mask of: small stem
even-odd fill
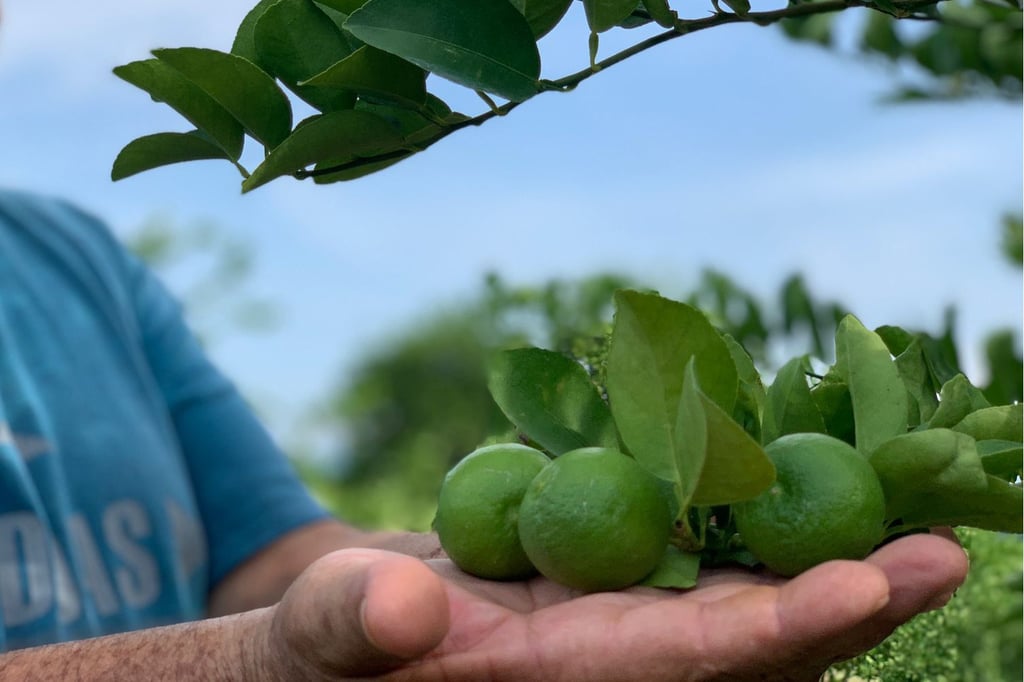
[[[475,90],[476,94],[483,100],[488,107],[490,111],[496,115],[504,115],[504,113],[500,111],[498,106],[490,96],[486,92],[479,90]]]

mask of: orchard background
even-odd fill
[[[944,341],[969,376],[1002,403],[1020,398],[1021,238],[1020,9],[1004,2],[940,3],[947,22],[901,21],[895,35],[884,13],[858,8],[766,28],[753,25],[722,25],[649,50],[594,76],[571,93],[547,93],[478,128],[464,130],[384,172],[350,183],[319,187],[285,178],[240,197],[237,171],[221,161],[170,166],[113,184],[108,177],[113,156],[129,139],[160,130],[185,130],[182,120],[113,76],[110,70],[160,47],[191,45],[226,50],[251,2],[187,2],[6,4],[0,36],[1,183],[69,197],[101,216],[157,266],[187,305],[216,359],[238,380],[319,494],[340,513],[362,524],[425,529],[441,475],[456,458],[508,427],[487,396],[479,364],[486,348],[528,342],[585,355],[606,326],[611,289],[629,283],[698,303],[754,353],[767,377],[778,360],[802,351],[827,356],[836,314],[852,310],[870,327],[890,323],[930,332]],[[1014,680],[1021,668],[1021,539],[971,531],[963,535],[972,557],[972,577],[949,608],[917,619],[879,649],[832,673],[890,680]],[[565,20],[540,43],[546,78],[579,70],[588,64],[588,31],[582,5],[574,2]],[[480,101],[433,77],[429,84],[455,108],[479,111]],[[601,53],[641,40],[640,29],[602,34]],[[693,2],[674,7],[689,17],[710,16],[714,7]]]

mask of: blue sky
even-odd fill
[[[1022,118],[1019,106],[998,102],[889,106],[878,103],[896,82],[887,66],[846,58],[787,41],[774,29],[729,25],[673,41],[599,74],[571,93],[539,96],[505,118],[458,134],[383,173],[351,183],[321,187],[284,178],[242,197],[237,172],[226,163],[202,162],[161,169],[114,184],[109,181],[110,164],[120,147],[139,134],[186,129],[184,120],[110,74],[113,66],[145,57],[152,48],[194,45],[228,50],[236,25],[253,2],[188,0],[135,3],[6,0],[0,34],[0,184],[67,196],[100,216],[125,235],[157,214],[182,225],[208,220],[249,241],[259,257],[250,290],[273,300],[284,314],[276,333],[227,339],[212,349],[219,362],[275,417],[274,429],[294,428],[289,418],[397,329],[477,292],[484,272],[493,270],[517,284],[611,270],[643,278],[670,294],[684,292],[706,265],[730,272],[744,285],[771,296],[786,275],[799,269],[817,294],[842,300],[869,326],[891,323],[937,329],[945,304],[959,305],[961,344],[973,349],[986,331],[998,326],[1021,327],[1021,275],[998,258],[998,217],[1021,206]],[[540,43],[546,78],[566,75],[587,63],[587,37],[580,6],[574,6],[564,26]],[[479,111],[479,103],[456,93],[458,107]],[[432,78],[431,87],[445,97],[455,89]],[[969,353],[967,367],[977,367],[977,353]]]

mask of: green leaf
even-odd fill
[[[592,32],[597,33],[606,31],[620,24],[633,13],[637,6],[637,0],[583,0],[587,21]]]
[[[696,373],[706,394],[729,412],[734,407],[738,383],[736,370],[725,342],[703,314],[693,307],[654,295],[630,291],[618,291],[614,297],[616,308],[606,366],[606,383],[612,412],[624,443],[637,460],[653,471],[667,472],[673,469],[674,434],[687,363],[694,357]]]
[[[167,64],[155,59],[134,62],[113,68],[115,75],[149,93],[154,100],[166,103],[209,137],[231,160],[238,160],[242,150],[244,137],[242,126],[226,109],[207,94],[197,85]]]
[[[879,335],[867,329],[853,315],[847,315],[842,320],[836,333],[836,371],[845,381],[849,389],[854,414],[855,444],[858,450],[867,456],[882,442],[907,431],[907,393],[887,347]]]
[[[161,61],[168,64],[197,85],[240,122],[246,132],[271,150],[291,133],[292,113],[288,98],[271,77],[250,61],[238,56],[207,49],[184,47],[185,48],[155,50],[153,54]]]
[[[265,159],[242,184],[245,193],[280,176],[293,173],[323,159],[338,158],[352,159],[376,154],[400,147],[402,139],[398,131],[386,120],[368,112],[353,110],[343,110],[318,116],[298,125],[291,135],[269,154]]]
[[[775,479],[775,468],[762,447],[724,411],[713,401],[701,394],[706,420],[707,446],[703,470],[691,501],[694,505],[723,505],[752,499],[771,486]]]
[[[255,40],[255,25],[269,7],[275,4],[281,0],[260,0],[244,17],[237,30],[231,49],[231,53],[241,57],[259,66],[262,70],[267,71],[266,67],[261,63]]]
[[[940,520],[931,517],[947,513],[936,504],[935,500],[952,498],[988,490],[988,480],[973,438],[947,429],[932,429],[897,436],[880,445],[869,459],[882,485],[886,502],[886,519],[901,520],[903,524],[940,525]]]
[[[973,386],[964,374],[957,374],[943,384],[940,393],[938,405],[935,412],[927,423],[927,428],[935,428],[952,427],[960,422],[970,413],[990,406],[980,389]]]
[[[426,73],[419,67],[394,55],[369,46],[363,46],[345,58],[300,84],[314,86],[342,88],[355,93],[365,98],[392,103],[410,108],[422,107],[426,100]]]
[[[668,28],[672,28],[678,19],[678,13],[671,9],[667,0],[642,0],[643,5],[654,20],[663,27]]]
[[[537,93],[540,70],[540,57],[530,25],[508,0],[433,0],[429,3],[418,0],[369,0],[362,8],[351,15],[345,25],[347,30],[368,44],[394,54],[438,75],[470,88],[493,93],[512,101],[522,101]]]
[[[567,12],[573,0],[519,0],[517,7],[527,20],[535,39],[539,39],[545,35],[558,24]]]
[[[811,389],[811,394],[825,424],[827,434],[853,445],[855,441],[855,429],[853,407],[848,385],[835,372],[833,367],[820,382]]]
[[[734,419],[756,440],[762,440],[762,422],[766,400],[766,391],[760,376],[752,359],[740,343],[727,333],[721,333],[722,337],[728,348],[737,371],[739,381],[736,405],[733,412]]]
[[[312,0],[280,0],[265,10],[254,25],[253,37],[260,64],[304,100],[321,111],[328,112],[353,107],[356,98],[354,93],[332,88],[298,85],[303,81],[318,74],[350,54],[352,50],[339,28]]]
[[[900,519],[907,526],[969,526],[991,531],[1020,534],[1024,528],[1021,511],[1024,501],[1021,487],[988,474],[985,489],[952,493],[945,491],[922,495],[917,506]]]
[[[974,411],[967,415],[958,423],[951,428],[955,431],[964,433],[978,440],[992,440],[1021,441],[1024,434],[1024,404],[1016,404],[1003,406],[989,407]]]
[[[668,545],[663,556],[650,574],[638,584],[645,586],[660,588],[684,589],[696,586],[700,565],[700,554],[683,551],[672,545]]]
[[[143,171],[166,165],[188,161],[210,159],[222,159],[231,160],[220,147],[199,131],[193,131],[188,133],[159,133],[138,138],[127,144],[119,153],[114,162],[111,173],[111,180],[117,181]]]
[[[674,482],[678,505],[684,519],[698,485],[706,461],[708,440],[707,415],[697,381],[695,369],[695,359],[691,357],[686,367],[673,433],[672,456],[668,461],[669,467],[662,468],[666,462],[662,459],[648,456],[637,460],[655,474]]]
[[[584,368],[576,361],[560,353],[536,348],[526,348],[501,352],[495,357],[489,369],[488,383],[492,397],[512,423],[530,438],[555,455],[586,446],[600,446],[618,449],[619,445],[616,429],[610,412]]]
[[[983,467],[987,473],[1008,481],[1014,481],[1019,477],[1024,466],[1024,445],[1020,442],[1000,440],[979,440],[976,444]]]
[[[767,444],[786,434],[810,432],[827,433],[825,422],[813,397],[807,381],[808,360],[807,356],[790,359],[778,372],[767,392],[763,426],[763,442]]]
[[[674,432],[672,471],[651,470],[657,475],[674,481],[680,509],[684,512],[691,505],[724,505],[753,498],[769,487],[775,479],[774,467],[759,444],[723,410],[700,390],[695,369],[697,359],[691,358],[687,364]],[[651,468],[648,461],[653,461],[654,466],[663,467],[663,461],[656,458],[648,458],[647,462],[637,457],[638,461],[647,468]]]
[[[365,4],[367,0],[315,0],[319,4],[325,6],[345,14],[350,14],[358,9]]]
[[[898,356],[906,350],[918,336],[900,327],[891,325],[883,325],[876,328],[875,331],[882,339],[893,356]]]
[[[894,361],[899,375],[907,390],[908,398],[908,426],[912,428],[932,418],[939,404],[939,399],[935,392],[934,384],[920,340],[914,337],[907,347],[897,354]]]
[[[722,1],[739,16],[744,16],[749,13],[751,6],[749,0],[724,0]]]

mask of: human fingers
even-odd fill
[[[442,580],[423,563],[412,558],[383,550],[340,550],[325,556],[309,567],[289,589],[276,609],[272,627],[272,642],[285,679],[336,679],[377,674],[397,668],[435,648],[449,631],[448,597]]]
[[[953,534],[940,531],[936,533],[910,535],[883,546],[865,560],[869,563],[875,565],[885,572],[891,587],[891,600],[884,611],[878,617],[899,624],[922,612],[939,608],[947,602],[955,591],[965,580],[969,566],[966,554]]]

